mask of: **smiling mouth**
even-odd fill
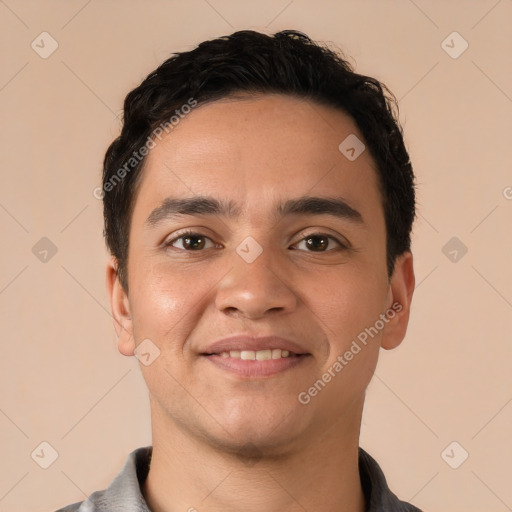
[[[277,349],[267,349],[255,351],[251,350],[237,350],[225,351],[218,353],[204,354],[202,355],[211,356],[217,355],[223,358],[263,361],[302,356],[308,354],[296,354],[287,350]]]
[[[247,379],[262,378],[268,377],[286,372],[292,369],[303,365],[307,360],[311,360],[311,354],[299,354],[283,349],[266,349],[257,351],[247,350],[237,350],[225,351],[218,353],[205,353],[201,354],[206,360],[212,363],[218,368],[238,377]]]

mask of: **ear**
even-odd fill
[[[390,282],[388,290],[387,309],[389,320],[384,329],[381,344],[382,348],[387,350],[395,348],[401,343],[405,336],[409,320],[410,308],[415,285],[415,279],[413,267],[413,257],[411,251],[406,251],[396,259],[394,270]]]
[[[118,338],[118,348],[121,354],[128,356],[134,356],[135,344],[133,334],[132,320],[128,295],[120,283],[117,269],[118,267],[116,259],[112,256],[107,264],[106,273],[106,286],[110,301],[112,315],[114,320],[114,325]]]

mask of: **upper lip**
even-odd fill
[[[308,354],[298,343],[278,336],[269,336],[235,335],[218,340],[207,346],[202,352],[204,354],[219,354],[223,352],[228,352],[234,350],[245,350],[256,351],[270,349],[277,349],[286,350],[295,354]]]

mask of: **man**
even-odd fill
[[[105,236],[112,258],[107,267],[107,285],[121,354],[138,357],[150,396],[153,445],[133,451],[120,474],[107,490],[93,493],[86,501],[65,507],[62,511],[224,511],[406,512],[419,509],[401,501],[390,491],[378,463],[358,445],[365,391],[375,370],[380,348],[393,349],[405,337],[414,285],[410,233],[415,211],[414,177],[390,95],[377,80],[356,74],[342,58],[298,32],[286,31],[269,36],[248,30],[201,43],[195,50],[174,55],[146,78],[125,100],[123,130],[106,153],[102,189],[94,192],[104,200]]]

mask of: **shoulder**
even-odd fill
[[[101,490],[93,493],[85,500],[68,505],[55,511],[56,512],[100,512],[108,510],[109,506],[105,509],[105,505],[110,505],[112,504],[106,503],[106,490]]]
[[[419,508],[409,503],[400,500],[389,488],[383,472],[376,460],[361,448],[359,448],[359,465],[361,482],[368,508],[368,512],[422,512]]]
[[[86,500],[70,504],[54,512],[103,512],[135,510],[139,512],[149,512],[140,488],[148,474],[152,451],[152,446],[138,448],[131,452],[127,458],[124,467],[106,489],[93,492]]]
[[[73,512],[78,511],[80,507],[83,502],[76,502],[76,503],[68,505],[53,512]]]

